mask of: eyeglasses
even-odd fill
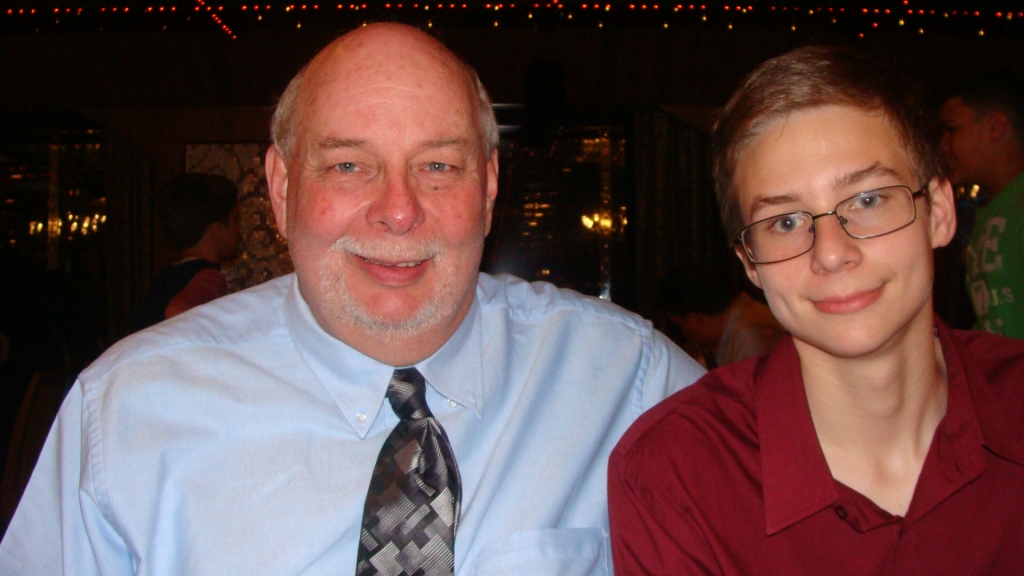
[[[905,186],[891,186],[857,194],[839,203],[833,211],[815,215],[808,212],[794,212],[774,216],[757,221],[743,228],[734,241],[742,245],[752,264],[770,264],[795,258],[809,252],[814,245],[817,219],[834,214],[846,233],[854,239],[874,238],[895,232],[913,223],[917,217],[915,199],[925,194],[927,186],[916,192]]]

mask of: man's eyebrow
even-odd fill
[[[365,140],[326,137],[318,142],[317,148],[323,150],[328,150],[344,148],[360,148],[366,144]]]
[[[362,148],[367,144],[367,140],[327,137],[322,139],[318,142],[317,147],[322,150],[328,150],[344,148]],[[468,146],[469,142],[466,138],[458,137],[428,140],[420,144],[422,147],[428,149],[436,149],[441,148],[456,147],[460,148]]]
[[[463,148],[468,146],[469,142],[466,138],[460,137],[454,137],[452,138],[446,138],[430,140],[423,142],[421,146],[428,149],[451,148],[449,147]]]
[[[773,196],[759,195],[755,196],[750,210],[751,220],[753,221],[757,219],[753,217],[759,211],[767,207],[794,202],[798,200],[796,196],[786,194]]]
[[[877,176],[891,176],[901,180],[901,175],[891,168],[885,166],[876,161],[874,164],[866,168],[846,173],[837,177],[832,184],[834,189],[840,189],[852,186],[869,178]]]

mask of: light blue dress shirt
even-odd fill
[[[0,547],[1,575],[243,575],[354,574],[364,499],[378,452],[397,419],[384,397],[393,368],[360,354],[321,330],[301,296],[294,276],[287,276],[204,306],[121,341],[81,374],[61,409],[24,496]],[[574,575],[611,573],[606,501],[606,462],[618,438],[643,410],[698,378],[703,370],[643,319],[607,303],[545,284],[481,274],[471,310],[453,337],[433,356],[416,365],[429,383],[426,400],[451,440],[463,481],[462,517],[456,541],[456,572],[460,575]]]

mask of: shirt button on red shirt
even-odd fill
[[[835,509],[837,516],[841,519],[845,521],[848,517],[848,511],[843,506],[839,505]]]

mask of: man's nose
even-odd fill
[[[390,233],[398,235],[404,234],[423,221],[423,212],[419,200],[415,180],[405,173],[387,174],[383,178],[378,194],[370,208],[367,215],[370,225],[381,224],[387,227]]]
[[[858,244],[859,240],[853,238],[846,232],[840,223],[838,215],[829,215],[818,219],[815,224],[815,234],[814,245],[811,252],[813,272],[838,272],[850,266],[855,266],[861,260],[861,254]]]

